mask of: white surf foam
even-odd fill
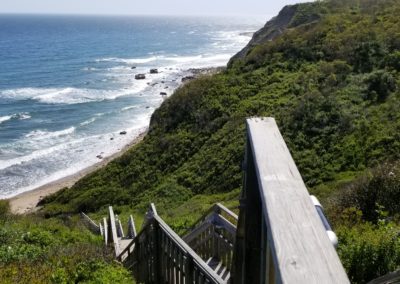
[[[91,118],[87,120],[79,124],[82,126],[88,125],[96,121],[96,118]]]
[[[225,65],[231,56],[248,42],[248,37],[239,36],[240,32],[228,33],[216,33],[214,39],[217,44],[212,49],[204,50],[193,56],[182,56],[171,54],[159,55],[149,54],[149,57],[125,58],[112,57],[96,59],[97,62],[112,62],[112,67],[100,68],[101,63],[95,68],[87,67],[86,71],[104,71],[104,75],[110,82],[124,85],[113,91],[82,88],[24,88],[0,91],[0,97],[15,99],[31,99],[50,104],[72,104],[115,99],[123,95],[134,94],[144,91],[140,94],[146,97],[146,103],[132,106],[128,105],[120,108],[120,115],[127,117],[131,114],[128,110],[135,108],[147,108],[137,117],[130,117],[123,123],[119,124],[114,122],[115,126],[109,133],[93,136],[77,137],[78,133],[74,134],[76,128],[72,127],[58,131],[37,130],[29,133],[22,139],[27,143],[32,143],[32,149],[36,149],[22,156],[0,161],[0,170],[16,165],[21,165],[10,170],[28,168],[39,165],[49,167],[48,172],[37,179],[33,179],[29,182],[6,194],[15,194],[33,189],[39,186],[77,172],[82,169],[97,162],[96,155],[101,154],[104,158],[116,152],[132,139],[133,132],[127,127],[123,129],[128,131],[128,135],[121,135],[114,129],[130,125],[141,126],[147,126],[153,109],[157,107],[162,100],[159,95],[160,91],[165,91],[163,81],[171,83],[171,81],[180,82],[179,76],[186,74],[186,70],[190,68],[201,68],[221,66]],[[160,74],[146,74],[146,80],[135,80],[133,74],[148,72],[150,68],[159,68]],[[92,118],[80,123],[76,127],[93,123],[97,116],[101,116],[107,113],[100,113]],[[168,92],[172,92],[174,87],[169,85]],[[131,69],[131,65],[137,65],[137,69]],[[151,82],[159,82],[154,87]],[[124,123],[129,120],[129,124]]]
[[[119,151],[141,133],[146,130],[149,117],[142,117],[137,119],[135,127],[125,129],[128,135],[120,135],[119,133],[122,129],[115,132],[86,137],[45,149],[36,151],[28,155],[10,160],[6,161],[0,161],[0,170],[16,165],[26,164],[32,167],[38,167],[37,161],[47,160],[51,163],[65,163],[60,167],[65,169],[52,171],[26,186],[11,190],[0,191],[0,198],[9,198],[21,193],[28,191],[49,183],[74,174],[100,161],[95,155],[101,154],[105,158]],[[73,157],[70,162],[64,157]],[[96,141],[103,141],[99,144],[93,143]],[[107,138],[114,137],[112,141]],[[53,158],[49,159],[50,155]],[[59,164],[56,166],[60,168]]]
[[[43,103],[50,104],[75,104],[108,100],[113,100],[121,96],[124,96],[142,89],[142,87],[135,89],[109,90],[83,89],[68,87],[70,88],[22,88],[5,90],[0,92],[0,97],[16,100],[25,100],[29,99],[36,100]]]
[[[10,115],[0,117],[0,124],[7,121],[15,119],[22,120],[30,119],[31,117],[29,113],[28,112],[24,112],[22,113],[18,113]]]
[[[120,110],[122,111],[126,111],[132,109],[139,108],[139,105],[134,105],[130,106],[124,107]]]
[[[35,139],[39,140],[42,139],[46,139],[56,137],[64,136],[69,135],[75,132],[75,127],[72,127],[62,130],[50,132],[45,130],[34,130],[25,135],[26,138]]]
[[[10,167],[15,165],[19,165],[36,159],[40,159],[41,157],[49,155],[56,151],[62,150],[67,148],[67,146],[72,143],[65,143],[44,149],[38,150],[31,153],[30,154],[15,158],[7,160],[0,160],[0,170],[2,170]],[[78,140],[76,140],[77,144]]]
[[[0,124],[11,119],[13,117],[11,116],[4,116],[0,117]]]
[[[16,116],[19,120],[23,120],[30,119],[31,117],[31,116],[28,112],[24,112],[22,113],[16,114]]]
[[[96,62],[113,62],[131,64],[139,64],[148,63],[154,61],[158,59],[158,57],[154,56],[146,58],[133,58],[129,59],[125,58],[120,58],[114,57],[97,59]]]

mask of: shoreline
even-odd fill
[[[42,207],[37,205],[44,197],[52,194],[66,187],[70,188],[71,187],[82,178],[107,165],[108,163],[122,155],[133,146],[143,140],[148,130],[148,126],[145,131],[141,132],[137,137],[127,144],[119,151],[107,157],[105,157],[100,161],[71,175],[61,178],[25,192],[19,194],[10,198],[4,199],[9,201],[10,209],[13,214],[26,214],[38,211]],[[190,68],[186,70],[192,75],[181,76],[180,87],[186,83],[203,75],[212,75],[222,71],[227,67],[221,66],[214,66],[216,67],[196,68]]]
[[[70,188],[71,187],[82,178],[105,166],[113,160],[121,156],[132,147],[142,141],[147,133],[147,129],[142,132],[130,142],[124,146],[121,150],[107,157],[105,157],[100,161],[71,175],[59,179],[48,183],[39,187],[19,194],[13,197],[7,199],[10,205],[10,209],[13,214],[26,214],[35,212],[42,207],[37,206],[41,199],[66,187]]]

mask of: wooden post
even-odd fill
[[[267,236],[267,247],[269,251],[266,255],[269,273],[267,281],[271,280],[275,283],[330,283],[350,283],[335,250],[330,241],[309,196],[307,189],[273,118],[254,118],[247,120],[247,127],[246,172],[243,196],[245,203],[239,215],[238,234],[235,252],[235,283],[260,283],[260,258],[265,256],[261,252],[261,242],[265,242],[265,238],[261,234],[261,222],[265,222],[264,232]],[[245,253],[242,259],[237,257],[241,253]],[[242,266],[239,261],[245,261]]]
[[[262,213],[261,206],[261,202],[255,169],[253,156],[249,145],[247,145],[247,162],[246,160],[247,167],[245,173],[246,177],[244,187],[246,203],[244,210],[246,215],[244,228],[245,232],[244,245],[245,249],[244,251],[243,262],[245,274],[245,283],[260,283],[260,265],[261,245],[260,247],[261,239],[261,217]]]
[[[106,245],[108,244],[109,238],[109,230],[107,222],[107,219],[105,218],[103,218],[103,230],[104,234],[103,236],[105,244]]]
[[[118,257],[119,255],[119,242],[117,234],[116,224],[115,217],[112,207],[113,206],[109,206],[109,225],[110,231],[109,238],[113,243],[115,256]]]
[[[128,223],[128,237],[132,239],[136,237],[136,230],[134,220],[132,215],[130,215]]]

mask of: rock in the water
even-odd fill
[[[160,95],[163,96],[167,96],[167,93],[165,92],[160,92]]]
[[[127,133],[127,131],[122,131],[118,134],[122,135],[126,135]]]
[[[150,74],[157,74],[158,73],[158,69],[153,68],[155,69],[150,69]]]
[[[96,157],[99,159],[103,159],[102,155],[97,155]]]
[[[135,77],[136,80],[141,80],[146,78],[145,74],[136,74]]]
[[[111,136],[110,140],[114,140],[113,136],[112,138]]]
[[[187,81],[192,80],[196,77],[190,75],[188,76],[186,76],[181,79],[182,82],[186,82]]]
[[[136,66],[132,66],[131,69],[136,69]]]

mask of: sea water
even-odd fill
[[[181,83],[182,77],[190,74],[189,69],[222,66],[250,40],[246,32],[254,31],[261,27],[265,19],[255,18],[204,18],[170,17],[52,16],[38,15],[0,15],[0,198],[7,198],[77,172],[118,151],[131,141],[148,126],[152,112],[160,105],[165,97],[160,95],[161,91],[169,96]],[[146,80],[135,80],[135,74],[146,73]],[[151,68],[158,68],[158,74],[148,74]]]

